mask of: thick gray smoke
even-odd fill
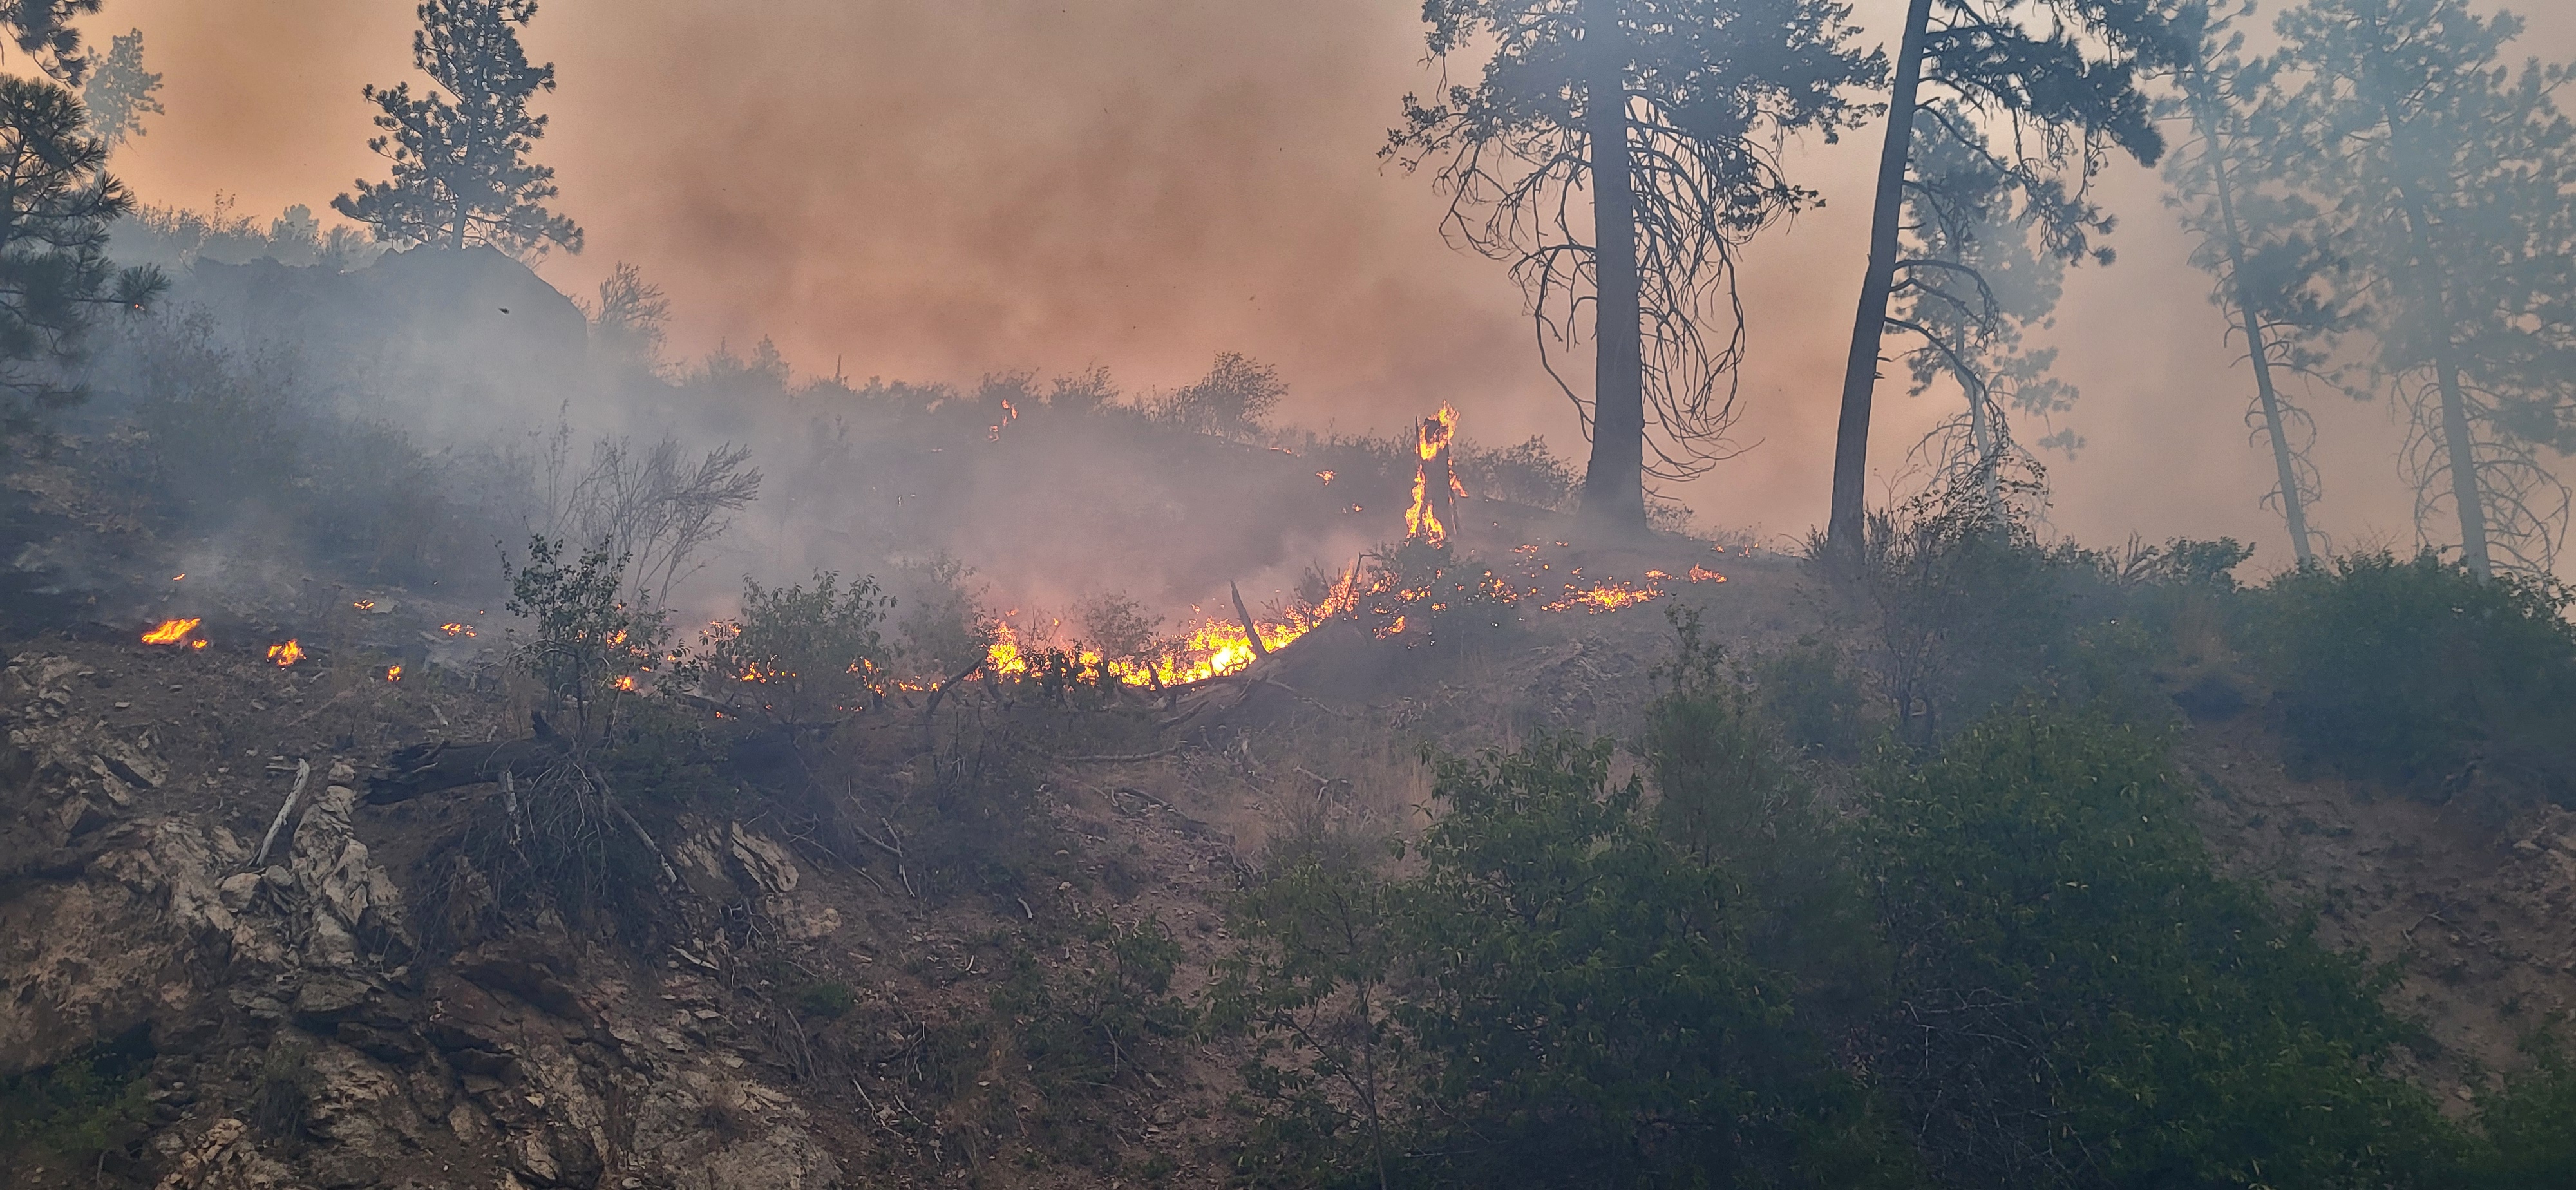
[[[531,53],[561,66],[542,158],[561,169],[564,208],[588,227],[589,252],[541,266],[565,292],[583,293],[618,260],[635,261],[674,295],[676,354],[773,338],[799,372],[971,384],[986,373],[1109,366],[1131,389],[1185,383],[1218,350],[1239,350],[1276,364],[1293,386],[1284,421],[1386,431],[1447,399],[1487,443],[1546,432],[1564,454],[1581,455],[1573,416],[1541,373],[1517,294],[1498,266],[1442,244],[1430,184],[1382,167],[1375,154],[1401,94],[1433,86],[1412,4],[1334,0],[1292,5],[1180,0],[781,3],[747,11],[702,0],[550,1],[530,32]],[[2258,568],[2287,556],[2275,518],[2256,506],[2270,479],[2241,422],[2244,387],[2151,171],[2123,165],[2101,180],[2122,218],[2115,267],[2078,269],[2048,335],[2085,398],[2066,422],[2088,445],[2054,469],[2055,525],[2084,539],[2233,534],[2262,545]],[[148,199],[197,205],[221,191],[248,212],[322,203],[357,176],[379,176],[357,87],[406,77],[409,5],[205,6],[178,0],[116,0],[101,24],[144,28],[169,110],[117,163]],[[1857,276],[1874,129],[1839,145],[1792,148],[1798,178],[1826,193],[1827,208],[1757,245],[1745,275],[1752,339],[1742,437],[1760,447],[1679,494],[1709,522],[1792,534],[1821,519],[1836,384]],[[2314,515],[2339,548],[2413,540],[2388,409],[2317,397],[2326,497]],[[1902,485],[1905,450],[1949,409],[1888,385],[1873,453],[1883,484]],[[2546,59],[2576,58],[2576,13],[2539,5],[2521,49]],[[1883,31],[1900,4],[1863,0],[1857,18]]]

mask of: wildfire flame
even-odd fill
[[[385,680],[390,683],[400,682],[403,671],[403,666],[397,664],[388,667],[385,674]]]
[[[1689,580],[1695,583],[1709,582],[1722,583],[1728,581],[1725,575],[1696,564],[1694,564],[1688,573]]]
[[[281,668],[292,666],[301,660],[305,655],[297,640],[291,639],[286,642],[270,646],[267,651],[267,657]]]
[[[1445,403],[1433,417],[1422,419],[1417,426],[1417,469],[1413,485],[1411,503],[1406,512],[1407,535],[1437,546],[1446,543],[1450,531],[1441,513],[1448,512],[1454,517],[1453,500],[1467,495],[1451,464],[1450,451],[1459,417],[1454,408]]]
[[[619,677],[615,684],[616,688],[622,691],[632,691],[637,689],[637,679],[631,675]]]
[[[470,638],[476,636],[474,630],[468,626],[461,623],[446,623],[441,626],[441,631],[451,637],[462,636]]]
[[[167,619],[141,636],[142,643],[160,645],[175,645],[185,643],[187,639],[202,623],[201,618]]]
[[[1562,599],[1542,605],[1543,610],[1552,611],[1582,610],[1589,614],[1620,610],[1662,597],[1666,593],[1650,585],[1642,588],[1614,580],[1580,591],[1571,591]]]
[[[353,608],[360,610],[372,610],[376,605],[376,601],[369,599],[354,601],[352,604]]]

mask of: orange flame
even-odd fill
[[[199,618],[168,619],[142,635],[141,642],[147,644],[167,644],[174,645],[184,643],[203,621]]]
[[[376,601],[369,599],[353,601],[352,606],[359,610],[372,610],[376,605]]]
[[[1413,485],[1411,503],[1406,512],[1407,535],[1437,546],[1446,543],[1450,531],[1439,514],[1454,498],[1467,495],[1450,463],[1449,452],[1458,422],[1458,413],[1445,402],[1436,415],[1421,420],[1417,426],[1417,470]],[[1443,478],[1435,487],[1432,473],[1436,470]]]
[[[1696,564],[1690,569],[1688,576],[1693,583],[1711,582],[1722,583],[1728,581],[1725,575]]]
[[[1589,614],[1620,610],[1662,597],[1665,593],[1651,586],[1640,588],[1615,580],[1581,591],[1571,591],[1562,599],[1542,605],[1543,610],[1552,611],[1582,610]]]
[[[451,637],[462,636],[470,638],[476,636],[475,630],[461,623],[446,623],[441,626],[441,631]]]
[[[390,683],[400,682],[403,669],[402,665],[393,665],[387,668],[384,679]]]
[[[622,691],[633,691],[637,689],[637,679],[631,675],[619,677],[615,684],[616,688]]]
[[[291,639],[287,642],[270,646],[267,651],[268,658],[281,668],[292,666],[301,660],[305,655],[297,640]]]

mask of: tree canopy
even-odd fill
[[[1980,270],[1959,256],[1933,254],[1956,234],[1906,237],[1907,216],[1944,207],[1989,226],[2025,228],[2041,249],[2065,262],[2110,262],[2111,251],[2097,242],[2115,224],[2089,187],[2114,148],[2153,164],[2164,147],[2139,75],[2175,59],[2181,47],[2170,6],[2157,0],[1911,0],[1890,92],[1888,128],[1877,179],[1869,256],[1845,370],[1827,538],[1839,556],[1856,557],[1861,547],[1870,413],[1886,330],[1915,331],[1922,298],[1946,305],[1933,289],[1977,295]],[[1972,226],[1954,214],[1951,226]]]
[[[1813,131],[1831,139],[1865,113],[1848,93],[1881,77],[1884,56],[1854,49],[1848,6],[1831,0],[1427,0],[1428,46],[1437,58],[1489,50],[1475,83],[1454,85],[1427,100],[1410,95],[1385,152],[1410,170],[1428,165],[1451,200],[1443,227],[1454,241],[1508,265],[1529,298],[1543,364],[1579,410],[1594,444],[1583,493],[1583,515],[1597,525],[1644,528],[1643,478],[1691,478],[1727,455],[1745,327],[1735,287],[1737,252],[1756,233],[1819,199],[1789,179],[1776,150],[1789,134]],[[1588,398],[1560,372],[1560,357],[1589,334],[1595,345],[1593,392]]]
[[[369,148],[392,161],[391,180],[374,184],[360,179],[355,193],[335,197],[333,209],[372,228],[381,240],[457,247],[485,244],[515,255],[540,255],[554,246],[578,253],[584,236],[577,224],[543,205],[558,196],[553,169],[527,158],[546,130],[547,117],[528,112],[530,97],[555,88],[554,66],[529,64],[516,32],[536,15],[535,0],[426,0],[416,9],[422,27],[413,38],[413,62],[436,86],[415,98],[409,82],[363,88],[362,95],[380,110],[373,123],[386,134],[369,140]]]
[[[2570,494],[2538,454],[2576,450],[2576,202],[2576,128],[2556,106],[2552,93],[2576,73],[2535,63],[2513,70],[2502,58],[2522,24],[2510,15],[2479,16],[2462,0],[2312,0],[2280,17],[2279,89],[2261,118],[2278,126],[2272,154],[2285,183],[2314,201],[2297,228],[2309,241],[2334,243],[2349,264],[2339,296],[2372,312],[2363,325],[2367,346],[2346,377],[2356,395],[2388,394],[2403,404],[2412,432],[2405,458],[2417,487],[2417,527],[2428,543],[2449,539],[2434,525],[2450,520],[2463,561],[2482,577],[2498,566],[2545,574],[2568,527]]]

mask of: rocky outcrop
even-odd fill
[[[121,1170],[163,1190],[250,1190],[269,1187],[428,1186],[823,1190],[840,1184],[841,1170],[790,1093],[755,1074],[766,1041],[725,1012],[726,990],[685,967],[633,989],[625,959],[547,918],[447,955],[423,955],[402,883],[370,844],[352,763],[324,761],[319,794],[303,799],[264,868],[194,791],[183,791],[153,738],[117,738],[84,713],[86,664],[62,655],[27,655],[0,671],[0,709],[9,722],[0,818],[0,980],[0,1078],[52,1066],[102,1038],[145,1031],[155,1052],[146,1136],[118,1155]],[[683,838],[693,880],[810,932],[837,920],[796,897],[803,876],[786,847],[736,823],[711,823]]]

